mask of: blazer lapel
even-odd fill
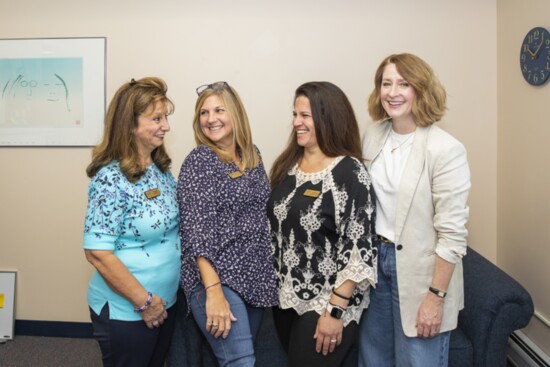
[[[405,221],[410,211],[412,200],[421,176],[423,172],[426,155],[426,149],[428,134],[430,130],[431,126],[426,127],[417,127],[415,134],[412,148],[401,179],[398,195],[398,205],[397,207],[395,229],[396,241],[400,240]]]
[[[370,165],[381,151],[385,143],[391,127],[391,122],[387,121],[381,123],[377,123],[372,129],[367,130],[367,136],[365,136],[367,142],[366,151],[363,152],[363,156],[366,161],[367,159],[367,166],[370,170]]]

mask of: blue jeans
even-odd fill
[[[206,323],[207,319],[205,307],[206,297],[203,284],[199,284],[193,291],[189,301],[191,310],[200,330],[205,336],[212,348],[218,360],[220,367],[230,366],[231,367],[254,367],[255,362],[254,347],[254,339],[260,326],[262,320],[264,309],[250,306],[245,303],[238,294],[225,285],[222,285],[223,292],[230,306],[231,311],[238,321],[232,323],[231,329],[226,339],[221,338],[215,338],[206,331]]]
[[[377,241],[378,253],[378,282],[376,288],[370,290],[370,304],[363,314],[360,324],[359,337],[359,367],[375,367],[394,366],[403,367],[407,366],[426,367],[447,366],[450,335],[450,332],[444,332],[433,338],[425,339],[414,337],[407,337],[403,332],[400,313],[397,275],[396,270],[395,245]]]

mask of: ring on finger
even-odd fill
[[[159,322],[155,320],[155,322],[154,320],[152,324],[154,325],[152,326],[158,327],[159,326]]]
[[[335,343],[338,341],[336,339],[332,339],[331,338],[330,343]]]

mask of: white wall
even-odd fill
[[[548,283],[550,279],[550,253],[548,249],[550,234],[550,173],[548,161],[550,154],[550,119],[547,111],[550,98],[550,82],[538,87],[534,87],[525,82],[520,71],[519,60],[520,49],[525,36],[530,29],[540,26],[550,30],[550,20],[547,15],[550,11],[550,2],[543,0],[530,0],[524,3],[512,0],[500,0],[498,4],[498,186],[498,242],[497,253],[498,265],[525,286],[532,296],[536,312],[546,323],[535,316],[523,332],[550,356],[550,293]]]
[[[269,167],[286,142],[290,125],[293,92],[300,83],[313,80],[328,80],[338,85],[347,93],[363,126],[367,124],[366,99],[372,88],[373,74],[380,61],[391,52],[413,52],[428,61],[439,75],[449,94],[449,112],[441,124],[467,146],[472,172],[470,244],[492,260],[496,259],[496,154],[497,150],[496,37],[496,1],[463,0],[450,2],[435,0],[397,0],[389,2],[369,0],[281,0],[269,3],[251,0],[193,2],[182,0],[160,0],[156,2],[137,0],[78,2],[63,0],[3,0],[0,15],[0,36],[4,38],[107,36],[107,97],[108,101],[120,85],[132,78],[155,75],[166,79],[177,111],[171,118],[172,130],[167,140],[176,175],[185,156],[194,147],[191,125],[197,85],[226,79],[238,90],[248,110],[255,140]],[[19,273],[17,292],[17,318],[34,320],[89,321],[84,292],[92,269],[84,259],[81,243],[88,180],[83,172],[90,159],[90,148],[5,148],[0,148],[0,269],[17,269]]]

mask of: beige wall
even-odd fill
[[[464,143],[468,150],[472,173],[470,244],[492,260],[496,260],[497,214],[496,178],[497,142],[496,0],[480,1],[399,0],[388,2],[369,0],[282,0],[267,3],[250,0],[193,2],[176,0],[144,1],[133,0],[76,2],[65,0],[31,0],[3,1],[0,16],[0,38],[83,36],[107,36],[107,99],[111,98],[118,85],[131,79],[154,74],[168,81],[170,95],[176,103],[176,113],[171,117],[172,131],[166,143],[174,161],[173,172],[177,174],[182,160],[193,146],[190,123],[195,99],[195,87],[206,82],[228,80],[237,88],[247,107],[256,141],[269,167],[285,143],[289,131],[293,90],[303,81],[328,80],[340,86],[348,95],[363,126],[367,124],[366,99],[372,87],[373,73],[383,57],[394,52],[414,52],[428,61],[438,73],[449,93],[449,111],[441,125]],[[88,180],[83,172],[90,159],[90,148],[22,148],[0,148],[0,234],[0,269],[18,269],[17,318],[36,320],[89,321],[84,293],[92,270],[84,259],[81,243]]]
[[[550,11],[550,2],[543,0],[531,0],[524,2],[509,0],[499,0],[498,5],[498,145],[498,232],[497,263],[527,288],[533,297],[537,314],[550,321],[550,295],[548,283],[550,279],[550,253],[549,249],[550,227],[550,173],[548,159],[550,155],[550,115],[547,111],[550,100],[550,82],[540,87],[532,87],[524,81],[519,66],[520,47],[527,31],[535,27],[540,26],[550,30],[550,20],[547,15]],[[537,318],[533,318],[524,332],[550,356],[550,328]]]

